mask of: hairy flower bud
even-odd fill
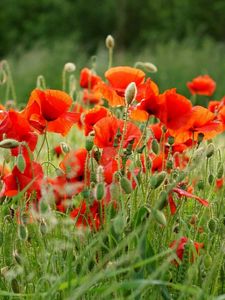
[[[107,48],[109,49],[113,49],[115,45],[115,42],[113,37],[111,36],[113,35],[108,35],[106,38],[105,43]]]
[[[69,62],[64,65],[64,69],[65,71],[70,73],[75,71],[76,69],[76,65],[73,63]]]
[[[12,149],[17,147],[19,146],[19,142],[17,140],[11,139],[5,139],[1,141],[0,144],[0,148]]]
[[[135,100],[137,93],[137,88],[135,82],[131,82],[127,87],[125,91],[125,100],[128,105],[132,103],[133,101],[134,100]]]

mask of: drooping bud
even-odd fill
[[[103,166],[99,165],[97,169],[97,182],[100,183],[104,181],[104,170]]]
[[[152,214],[155,220],[160,224],[165,226],[167,225],[167,221],[165,216],[163,212],[157,209],[152,209]]]
[[[17,140],[11,139],[5,139],[1,141],[0,144],[0,148],[12,149],[17,147],[19,146],[19,142]]]
[[[223,177],[223,171],[224,173],[223,165],[220,161],[217,166],[217,178],[220,179]]]
[[[156,209],[161,210],[164,208],[167,203],[168,193],[166,191],[162,191],[159,196],[159,200],[158,198],[156,205]]]
[[[218,223],[217,219],[213,218],[212,218],[208,221],[207,225],[208,229],[213,233],[214,232],[216,232]]]
[[[156,139],[153,139],[152,142],[151,146],[152,150],[155,154],[158,154],[159,150],[159,145]]]
[[[113,35],[108,35],[106,38],[105,43],[107,48],[109,49],[113,49],[115,45],[115,42],[113,37],[111,36]]]
[[[210,174],[208,177],[208,181],[211,186],[214,180],[214,178],[213,174]]]
[[[17,167],[21,173],[23,173],[26,167],[26,162],[22,154],[20,152],[17,157],[17,164],[16,162]]]
[[[75,71],[76,69],[76,65],[74,63],[70,62],[69,62],[64,65],[64,69],[65,71],[70,73]]]
[[[151,188],[154,189],[158,188],[163,182],[166,176],[166,172],[164,171],[162,171],[162,172],[156,175],[154,175],[151,177],[150,184]]]
[[[131,82],[127,87],[125,91],[125,100],[127,104],[128,105],[129,105],[135,100],[137,93],[137,88],[135,82]]]
[[[206,151],[206,157],[209,158],[213,155],[215,151],[215,147],[214,144],[210,143],[211,144],[208,144]]]
[[[61,142],[60,145],[62,149],[63,152],[66,153],[66,154],[70,152],[70,148],[65,142]]]
[[[18,235],[20,239],[25,241],[26,239],[27,241],[28,235],[27,227],[23,226],[25,225],[20,224],[18,228]]]
[[[96,200],[102,200],[105,195],[105,186],[103,182],[99,182],[96,187],[96,192],[95,190],[96,196]]]
[[[130,194],[132,191],[132,186],[130,181],[124,176],[122,178],[121,176],[120,183],[121,187],[126,194]]]
[[[208,253],[204,255],[203,262],[206,269],[207,271],[212,265],[212,256],[211,258],[210,253],[209,255]]]
[[[152,63],[148,62],[144,62],[146,63],[143,63],[143,66],[147,72],[156,73],[158,70],[156,66]]]
[[[203,141],[204,137],[204,134],[203,133],[199,133],[197,139],[198,144],[199,144]]]

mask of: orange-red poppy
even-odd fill
[[[136,99],[136,100],[140,102],[135,106],[130,109],[130,118],[139,121],[145,121],[152,115],[159,117],[161,110],[164,109],[164,102],[158,97],[159,93],[158,86],[149,79],[147,79],[145,83],[141,85],[142,86],[138,88],[138,93]]]
[[[115,117],[111,116],[112,117],[105,117],[98,121],[94,126],[95,135],[94,140],[95,145],[99,147],[99,148],[112,147],[114,146],[117,147],[119,146],[124,127],[124,121],[120,120]],[[134,147],[136,146],[141,137],[141,132],[139,128],[131,122],[127,122],[126,127],[126,131],[124,136],[123,143],[122,147],[125,148],[129,145],[128,144],[132,142]],[[115,139],[117,139],[117,145],[115,145]],[[119,137],[118,135],[119,132]]]
[[[214,92],[216,88],[216,82],[208,75],[202,75],[204,76],[199,76],[195,78],[190,82],[187,83],[187,85],[191,93],[191,94],[195,94],[202,95],[211,96]]]
[[[65,172],[67,179],[71,180],[72,181],[84,181],[85,177],[85,165],[88,153],[86,149],[80,148],[82,149],[75,150],[71,150],[64,158],[60,164],[60,168]]]
[[[83,68],[81,71],[80,76],[80,85],[82,88],[89,89],[93,89],[94,86],[100,81],[101,81],[101,78],[94,73],[94,71],[87,68]]]
[[[4,133],[8,139],[9,138],[14,139],[20,142],[26,142],[32,152],[35,148],[37,143],[37,135],[32,128],[28,122],[21,114],[21,113],[11,110],[9,111],[0,111],[0,141],[2,138]],[[17,155],[18,151],[18,149],[16,148],[11,150],[11,151],[13,155]]]
[[[131,82],[135,83],[137,87],[143,83],[145,78],[145,74],[142,70],[125,66],[120,66],[118,67],[114,67],[109,69],[105,74],[106,79],[108,80],[108,84],[103,83],[105,82],[101,82],[100,81],[98,85],[96,85],[96,89],[102,94],[102,97],[108,101],[110,106],[121,106],[125,105],[124,95],[127,87]]]
[[[5,196],[12,197],[16,195],[21,191],[22,191],[26,188],[27,188],[26,193],[29,197],[33,191],[36,195],[36,199],[39,199],[41,195],[41,183],[44,175],[43,172],[41,165],[39,163],[31,161],[30,160],[26,155],[24,158],[26,162],[26,164],[24,172],[20,171],[17,166],[14,166],[14,167],[11,173],[3,177],[2,182],[3,180],[3,185],[2,189],[0,193],[0,197]]]
[[[183,143],[189,140],[198,141],[198,137],[199,133],[204,135],[204,139],[210,139],[212,138],[221,132],[223,128],[221,122],[215,119],[215,115],[207,109],[203,107],[199,106],[194,106],[196,107],[193,107],[188,119],[187,122],[183,128],[182,126],[176,130],[169,130],[172,136],[174,136],[177,143]]]
[[[85,132],[86,137],[93,129],[93,126],[101,119],[107,116],[110,116],[111,114],[109,110],[104,107],[100,106],[95,106],[94,108],[89,110],[84,114],[83,120]]]
[[[159,96],[160,102],[161,103],[163,103],[162,109],[159,112],[157,116],[160,120],[161,122],[165,124],[168,129],[177,129],[181,127],[185,127],[186,124],[189,118],[192,107],[191,103],[187,98],[182,95],[177,93],[175,88],[166,91],[161,95]]]
[[[172,262],[177,266],[178,266],[180,262],[181,260],[182,262],[185,246],[188,242],[190,240],[186,237],[184,236],[179,239],[180,240],[175,240],[170,244],[170,248],[174,249],[176,252],[177,257],[179,260],[176,259]],[[204,244],[202,243],[194,242],[194,246],[196,250],[197,254],[199,254],[200,249],[204,247]],[[193,259],[193,254],[192,256],[192,261]]]
[[[23,116],[27,119],[32,126],[41,133],[48,131],[62,134],[64,136],[66,135],[72,126],[74,124],[79,121],[80,114],[68,111],[72,103],[72,99],[69,95],[62,91],[56,90],[52,90],[48,89],[43,91],[44,90],[35,89],[31,94],[30,98],[26,107],[23,112]]]

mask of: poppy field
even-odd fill
[[[186,86],[189,92],[189,97],[180,94],[174,86],[164,91],[151,77],[157,78],[157,67],[152,63],[139,61],[133,66],[113,65],[114,39],[109,35],[105,41],[108,52],[108,66],[103,76],[98,75],[94,62],[91,68],[84,66],[78,75],[75,64],[69,62],[64,65],[62,72],[62,90],[49,88],[42,74],[37,79],[37,83],[23,107],[16,102],[16,93],[10,68],[7,61],[0,62],[0,88],[6,99],[0,99],[0,198],[1,202],[0,219],[0,299],[7,299],[175,299],[205,299],[220,300],[225,299],[225,206],[224,165],[225,97],[213,98],[218,84],[209,74],[202,74],[190,79]]]

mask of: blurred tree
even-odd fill
[[[224,41],[225,37],[225,20],[224,16],[225,6],[225,0],[159,0],[155,1],[151,0],[145,0],[141,1],[133,0],[109,0],[105,1],[99,0],[28,0],[0,0],[0,22],[1,26],[0,35],[0,58],[19,46],[26,48],[33,47],[35,43],[42,43],[50,47],[56,40],[70,39],[81,43],[86,46],[87,51],[97,47],[99,42],[103,40],[109,33],[114,34],[117,39],[118,43],[121,47],[139,46],[144,44],[166,41],[170,39],[175,39],[180,40],[186,37],[196,37],[197,40],[204,35],[212,37],[217,40]]]

